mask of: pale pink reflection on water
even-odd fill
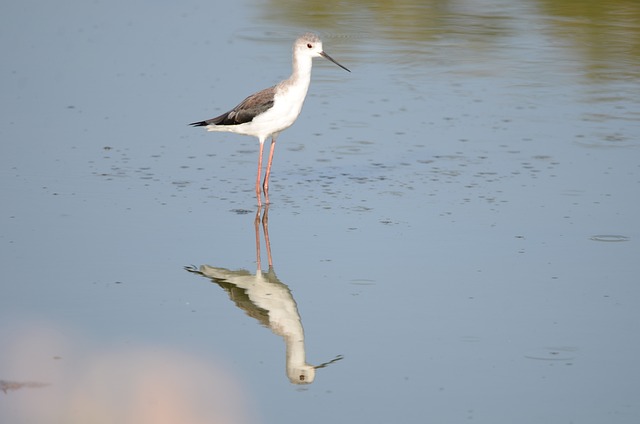
[[[1,333],[11,335],[3,340],[3,354],[0,358],[0,370],[2,374],[4,393],[0,393],[0,407],[4,423],[40,423],[55,422],[70,424],[98,423],[145,424],[193,423],[243,423],[256,422],[250,411],[248,398],[237,377],[215,358],[206,358],[171,348],[152,346],[120,347],[113,349],[92,349],[84,345],[83,339],[67,328],[42,322],[33,322],[28,324],[6,328]]]

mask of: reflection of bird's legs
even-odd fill
[[[260,240],[260,230],[259,232],[260,218],[261,206],[258,206],[258,209],[255,217],[254,224],[255,232],[256,248],[256,252],[257,270],[260,271],[261,269],[261,263]]]
[[[272,269],[273,267],[271,252],[269,235],[268,230],[268,213],[269,205],[267,204],[264,209],[262,220],[262,224],[265,238],[265,243],[268,257],[269,269]]]

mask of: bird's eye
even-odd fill
[[[307,46],[310,50],[313,46],[311,43],[308,43]]]

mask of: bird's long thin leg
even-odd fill
[[[259,207],[262,205],[260,184],[261,180],[262,161],[264,146],[264,140],[259,140],[260,142],[259,154],[258,163],[258,167],[256,180],[256,184],[255,188],[258,205]]]
[[[271,167],[275,148],[276,140],[276,136],[272,137],[270,150],[268,162],[263,185],[263,189],[265,194],[265,199],[269,204],[268,198],[268,194],[269,180],[271,172]]]

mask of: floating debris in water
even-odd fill
[[[524,355],[525,358],[530,359],[544,361],[571,361],[575,359],[578,349],[575,347],[566,346],[564,347],[547,347],[533,350]]]
[[[630,240],[630,238],[626,236],[618,235],[595,235],[589,238],[593,241],[606,242],[625,242]]]
[[[45,387],[50,385],[49,383],[35,382],[16,382],[12,381],[0,380],[0,388],[5,394],[12,390],[17,390],[23,388],[40,388]]]

